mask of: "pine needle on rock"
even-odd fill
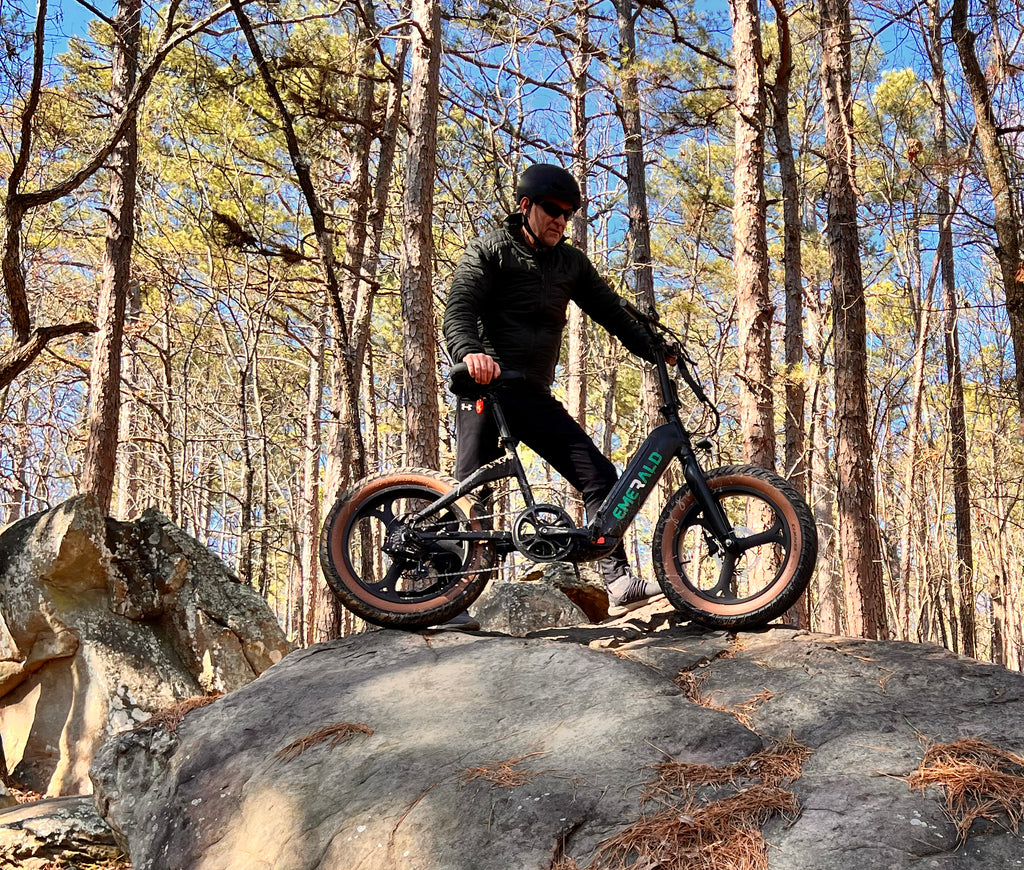
[[[370,736],[375,732],[368,725],[361,723],[340,722],[324,727],[289,744],[275,754],[276,758],[287,762],[295,759],[308,749],[312,747],[330,740],[329,749],[333,749],[338,745],[348,741],[358,734]]]
[[[973,823],[979,819],[994,819],[1004,815],[1015,834],[1024,815],[1024,757],[974,738],[965,738],[951,743],[927,746],[920,768],[908,778],[909,787],[923,792],[927,786],[942,787],[946,796],[946,812],[956,827],[961,842],[965,841]]]
[[[796,814],[799,808],[793,794],[782,789],[763,785],[756,785],[712,802],[703,804],[691,799],[681,808],[669,808],[641,818],[601,845],[593,866],[615,870],[622,868],[648,867],[663,870],[768,870],[767,846],[760,832],[760,826],[775,813]]]
[[[674,761],[660,763],[654,766],[655,778],[648,786],[643,799],[654,799],[667,792],[684,792],[688,789],[704,786],[717,786],[731,784],[741,780],[758,780],[766,786],[777,787],[785,783],[794,781],[800,777],[803,763],[813,751],[789,736],[735,763],[723,767]]]
[[[212,695],[189,697],[178,702],[166,709],[159,711],[132,730],[137,730],[142,727],[160,725],[164,727],[169,733],[174,734],[185,717],[195,710],[207,706],[221,697],[220,692]]]
[[[527,754],[502,761],[476,767],[469,768],[460,776],[464,785],[476,779],[484,779],[496,787],[502,787],[511,788],[521,786],[531,781],[543,771],[517,769],[522,762],[530,758],[546,754],[544,751],[537,750]]]

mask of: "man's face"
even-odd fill
[[[520,209],[539,243],[546,246],[553,246],[557,244],[564,234],[568,218],[572,211],[571,205],[562,201],[553,199],[546,199],[532,202],[525,197],[520,203]],[[556,211],[553,216],[548,211]]]

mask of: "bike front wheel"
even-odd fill
[[[397,472],[378,475],[359,481],[340,498],[329,514],[321,534],[320,559],[325,578],[340,602],[360,617],[379,626],[412,630],[442,623],[466,609],[484,590],[494,563],[494,547],[491,543],[458,536],[482,530],[473,503],[465,496],[425,520],[412,523],[411,518],[452,489],[456,482],[429,469],[404,469]]]
[[[817,531],[808,505],[792,486],[777,474],[759,467],[739,465],[718,468],[704,475],[710,490],[732,528],[734,545],[728,546],[716,537],[702,507],[686,485],[673,494],[658,521],[652,546],[655,574],[672,606],[692,620],[713,627],[734,629],[762,626],[784,614],[803,593],[812,575],[817,555]]]

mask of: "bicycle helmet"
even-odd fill
[[[519,177],[516,189],[516,198],[519,203],[525,198],[532,202],[547,198],[564,202],[575,210],[579,209],[582,201],[580,188],[576,180],[568,171],[557,165],[545,164],[534,164],[526,169]]]

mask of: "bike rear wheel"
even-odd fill
[[[682,487],[670,499],[658,521],[652,545],[655,573],[670,604],[693,621],[718,628],[745,628],[764,625],[782,615],[796,602],[810,581],[817,555],[817,530],[807,502],[783,478],[761,467],[739,465],[718,468],[706,474],[706,482],[733,529],[737,547],[729,552],[714,535],[702,509],[687,486]]]
[[[404,469],[398,472],[372,476],[356,483],[335,504],[325,522],[320,541],[320,561],[326,580],[341,604],[362,618],[379,626],[410,630],[439,624],[466,609],[484,590],[494,563],[494,547],[491,543],[446,537],[451,534],[482,530],[471,499],[463,497],[427,520],[410,526],[410,518],[453,488],[455,481],[428,469]]]

